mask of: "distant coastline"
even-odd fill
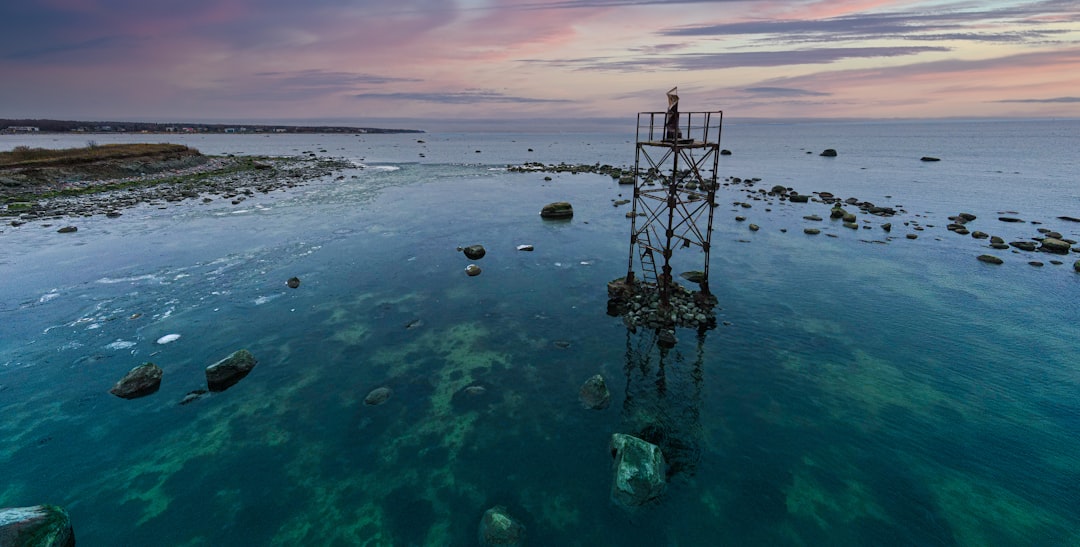
[[[421,130],[342,126],[296,125],[282,124],[232,124],[186,123],[132,122],[56,120],[47,119],[0,119],[0,134],[67,133],[85,133],[89,134],[104,133],[184,133],[188,134],[203,133],[233,133],[242,134],[265,133],[343,133],[364,134],[425,133]]]

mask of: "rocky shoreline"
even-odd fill
[[[23,185],[17,195],[0,187],[0,201],[5,204],[0,210],[3,223],[15,227],[31,222],[101,215],[112,217],[121,215],[123,210],[141,204],[162,205],[196,199],[206,203],[218,200],[228,200],[235,205],[258,193],[268,193],[275,190],[296,187],[346,168],[354,168],[354,164],[346,160],[311,156],[281,157],[231,157],[206,157],[205,161],[153,173],[101,180],[83,180],[59,184],[43,182],[30,187]]]
[[[821,228],[829,225],[823,221],[829,219],[854,233],[867,234],[858,241],[870,243],[886,244],[895,240],[915,240],[928,231],[942,227],[954,237],[968,236],[968,240],[985,249],[1019,255],[1032,267],[1042,267],[1045,261],[1057,267],[1073,260],[1080,252],[1078,241],[1062,234],[1064,230],[1045,227],[1041,220],[1023,220],[1013,211],[999,211],[995,220],[1003,224],[1033,226],[1033,233],[1027,238],[1011,237],[1007,239],[990,233],[994,228],[983,219],[978,223],[974,214],[960,212],[937,221],[924,214],[910,213],[901,205],[884,206],[854,197],[842,198],[825,191],[802,192],[782,185],[769,186],[759,178],[727,177],[717,183],[719,187],[744,194],[742,198],[730,202],[736,223],[748,222],[751,211],[773,212],[773,207],[789,204],[808,208],[803,218],[808,224],[802,231],[807,236],[822,234],[835,238],[837,234],[824,232]],[[549,164],[532,162],[507,166],[508,171],[523,173],[561,173],[572,174],[587,173],[608,176],[622,185],[635,184],[634,168],[595,164]],[[664,184],[663,179],[653,172],[642,172],[645,186]],[[1064,228],[1080,222],[1080,218],[1062,215],[1054,218]],[[981,262],[997,265],[1005,263],[1004,259],[990,255],[975,256]],[[763,222],[745,224],[751,232],[762,230]],[[630,204],[630,199],[613,200],[615,206]],[[1073,262],[1073,270],[1080,273],[1080,259]],[[814,208],[814,204],[824,205],[829,209]],[[971,230],[976,224],[981,225],[983,230]],[[996,258],[989,261],[982,256]]]

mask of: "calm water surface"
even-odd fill
[[[660,351],[651,332],[631,333],[606,311],[606,282],[627,273],[628,209],[611,205],[632,191],[601,175],[508,174],[506,164],[528,161],[633,164],[633,135],[454,135],[92,136],[98,142],[174,139],[213,154],[293,154],[307,152],[349,158],[359,166],[332,178],[246,200],[140,206],[115,219],[76,218],[76,234],[59,234],[39,221],[0,232],[0,470],[0,507],[52,503],[68,508],[82,545],[471,545],[483,510],[500,503],[524,523],[532,545],[1076,545],[1080,540],[1080,363],[1077,359],[1080,283],[1070,257],[1003,251],[1001,267],[976,262],[986,243],[946,231],[947,217],[963,211],[978,215],[971,227],[1012,240],[1037,236],[1041,226],[1080,240],[1080,225],[1055,218],[1080,215],[1078,122],[738,125],[725,126],[720,176],[761,177],[761,189],[776,184],[855,197],[904,210],[892,219],[867,218],[870,229],[853,231],[828,221],[827,205],[757,201],[738,184],[719,192],[710,278],[724,324],[702,335],[681,329],[675,349]],[[670,485],[660,502],[631,515],[611,504],[610,435],[616,432],[646,435],[660,443],[671,466]],[[180,407],[184,395],[205,385],[204,367],[244,347],[260,360],[253,373],[231,389]],[[126,371],[148,360],[165,369],[161,391],[146,398],[124,401],[106,392]],[[607,378],[614,404],[604,411],[582,410],[576,394],[583,381],[597,372]],[[82,146],[85,136],[0,137],[0,146]],[[571,200],[574,220],[548,224],[536,215],[544,203]],[[459,245],[485,245],[481,276],[468,278]],[[363,396],[380,385],[394,390],[386,404],[365,407]],[[700,269],[701,254],[676,253],[677,270]],[[154,341],[174,332],[182,337],[164,346]],[[838,158],[818,157],[823,148],[837,148]],[[1025,223],[1001,223],[1004,210]],[[284,285],[294,275],[303,281],[295,291]]]

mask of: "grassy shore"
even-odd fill
[[[95,162],[113,160],[121,160],[151,156],[152,157],[175,155],[200,155],[198,151],[183,145],[173,144],[157,144],[138,143],[134,144],[122,144],[90,145],[80,148],[58,149],[33,148],[25,146],[19,146],[8,152],[0,152],[0,169],[36,167],[73,167]]]

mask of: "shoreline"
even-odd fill
[[[344,159],[299,156],[287,157],[244,156],[211,156],[208,161],[195,166],[152,174],[113,179],[67,183],[58,189],[44,185],[36,189],[39,196],[7,203],[0,213],[3,224],[15,228],[34,222],[82,218],[103,215],[110,217],[120,216],[123,211],[141,204],[174,203],[197,199],[205,203],[220,199],[228,199],[235,205],[258,192],[263,193],[300,186],[345,168],[356,167]],[[13,197],[0,194],[0,199]]]

